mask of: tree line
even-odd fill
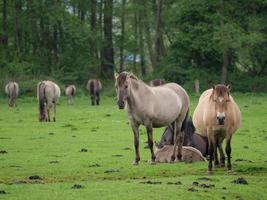
[[[184,0],[80,0],[0,0],[0,8],[2,12],[0,19],[2,23],[0,30],[1,45],[0,50],[0,68],[2,76],[10,78],[52,76],[66,83],[74,82],[82,83],[89,77],[99,77],[112,80],[114,71],[130,70],[144,78],[161,77],[181,84],[198,80],[202,83],[210,84],[215,81],[224,83],[233,82],[239,79],[242,83],[255,81],[254,76],[259,77],[253,87],[262,87],[260,80],[265,80],[267,72],[267,23],[267,2],[263,0],[219,0],[215,1],[201,0],[188,1]]]

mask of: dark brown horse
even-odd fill
[[[99,105],[100,101],[100,92],[102,88],[102,85],[100,81],[96,79],[90,79],[88,82],[86,87],[89,93],[90,93],[91,99],[91,105]]]
[[[191,118],[187,118],[185,122],[184,131],[184,139],[183,146],[191,146],[197,149],[201,152],[203,156],[207,156],[208,144],[207,137],[202,136],[196,133],[195,132],[195,128],[194,126]],[[171,127],[167,127],[164,132],[159,143],[156,143],[156,144],[159,149],[164,147],[166,145],[173,145],[173,131]]]
[[[159,86],[165,84],[165,80],[163,79],[156,79],[149,82],[150,87],[151,86]]]

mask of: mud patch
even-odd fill
[[[28,178],[31,180],[43,180],[43,178],[38,175],[33,175]]]
[[[202,177],[198,178],[198,180],[210,181],[212,179],[205,177]]]
[[[101,167],[101,165],[97,163],[93,163],[95,164],[88,165],[88,167]]]
[[[181,185],[183,184],[179,181],[175,182],[167,182],[168,185]]]
[[[239,177],[239,178],[233,181],[233,183],[238,184],[243,184],[247,185],[248,183],[243,177]]]
[[[187,191],[194,192],[198,192],[198,190],[192,187],[187,189],[189,190]]]
[[[9,153],[5,150],[0,150],[0,154],[6,154]]]
[[[48,162],[51,164],[58,164],[60,162],[56,160],[52,161]]]
[[[112,155],[112,157],[123,157],[123,155],[119,154],[116,154]]]
[[[216,186],[213,184],[200,184],[199,186],[203,188],[214,188]]]
[[[81,148],[80,152],[87,152],[89,151],[85,148]]]
[[[73,189],[81,189],[85,187],[79,184],[75,184],[70,188]]]
[[[139,182],[142,184],[162,184],[162,182],[158,181],[153,181],[147,180],[149,181]]]
[[[106,173],[111,173],[120,172],[120,170],[116,169],[109,169],[103,172]]]
[[[4,190],[0,190],[0,194],[6,194],[6,191]]]

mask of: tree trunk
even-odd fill
[[[124,69],[124,42],[125,26],[125,8],[126,0],[122,0],[121,15],[121,31],[120,46],[120,65],[119,70],[121,73]]]
[[[7,0],[3,0],[3,14],[2,19],[3,17],[3,22],[2,26],[3,32],[1,38],[1,42],[4,47],[5,51],[7,49],[8,43],[8,39],[7,24]]]
[[[21,27],[19,23],[18,16],[21,12],[21,1],[14,1],[14,10],[13,21],[13,25],[15,41],[15,45],[17,53],[20,53],[22,46],[21,48],[22,38],[22,32]]]
[[[222,71],[221,82],[222,84],[226,84],[227,80],[228,69],[229,63],[229,58],[228,51],[226,50],[224,50],[223,55],[223,60]]]
[[[144,18],[144,26],[146,39],[148,51],[149,53],[151,64],[153,69],[155,69],[155,57],[154,52],[152,47],[152,43],[151,34],[149,18],[147,14],[149,11],[147,6],[147,1],[144,1],[144,14],[143,12]]]
[[[156,24],[156,40],[155,42],[156,56],[155,55],[157,63],[164,55],[165,57],[166,52],[164,44],[162,32],[161,28],[162,24],[161,15],[163,3],[163,0],[158,0],[157,7]]]
[[[139,2],[139,8],[140,6],[139,10],[138,15],[139,35],[139,48],[140,58],[141,72],[142,76],[145,76],[146,74],[145,57],[144,52],[144,46],[143,29],[143,21],[142,19],[144,11],[141,6],[143,6],[140,4],[144,2]]]
[[[134,38],[135,44],[137,44],[138,40],[137,26],[138,26],[137,12],[136,9],[138,8],[135,8],[134,15],[134,21],[133,25],[134,29]],[[133,49],[133,71],[136,72],[137,72],[136,62],[137,50],[136,45],[135,45]],[[137,6],[136,2],[134,1],[135,2],[135,6]]]
[[[113,50],[112,31],[112,25],[113,5],[113,1],[111,0],[105,0],[104,3],[104,45],[103,52],[104,64],[102,70],[102,75],[107,78],[111,78],[113,77],[114,65],[114,54]]]

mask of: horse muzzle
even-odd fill
[[[119,108],[120,109],[124,109],[125,105],[126,104],[122,101],[118,101],[117,104]]]
[[[223,117],[217,117],[218,124],[220,125],[224,125],[225,119],[224,115]]]

